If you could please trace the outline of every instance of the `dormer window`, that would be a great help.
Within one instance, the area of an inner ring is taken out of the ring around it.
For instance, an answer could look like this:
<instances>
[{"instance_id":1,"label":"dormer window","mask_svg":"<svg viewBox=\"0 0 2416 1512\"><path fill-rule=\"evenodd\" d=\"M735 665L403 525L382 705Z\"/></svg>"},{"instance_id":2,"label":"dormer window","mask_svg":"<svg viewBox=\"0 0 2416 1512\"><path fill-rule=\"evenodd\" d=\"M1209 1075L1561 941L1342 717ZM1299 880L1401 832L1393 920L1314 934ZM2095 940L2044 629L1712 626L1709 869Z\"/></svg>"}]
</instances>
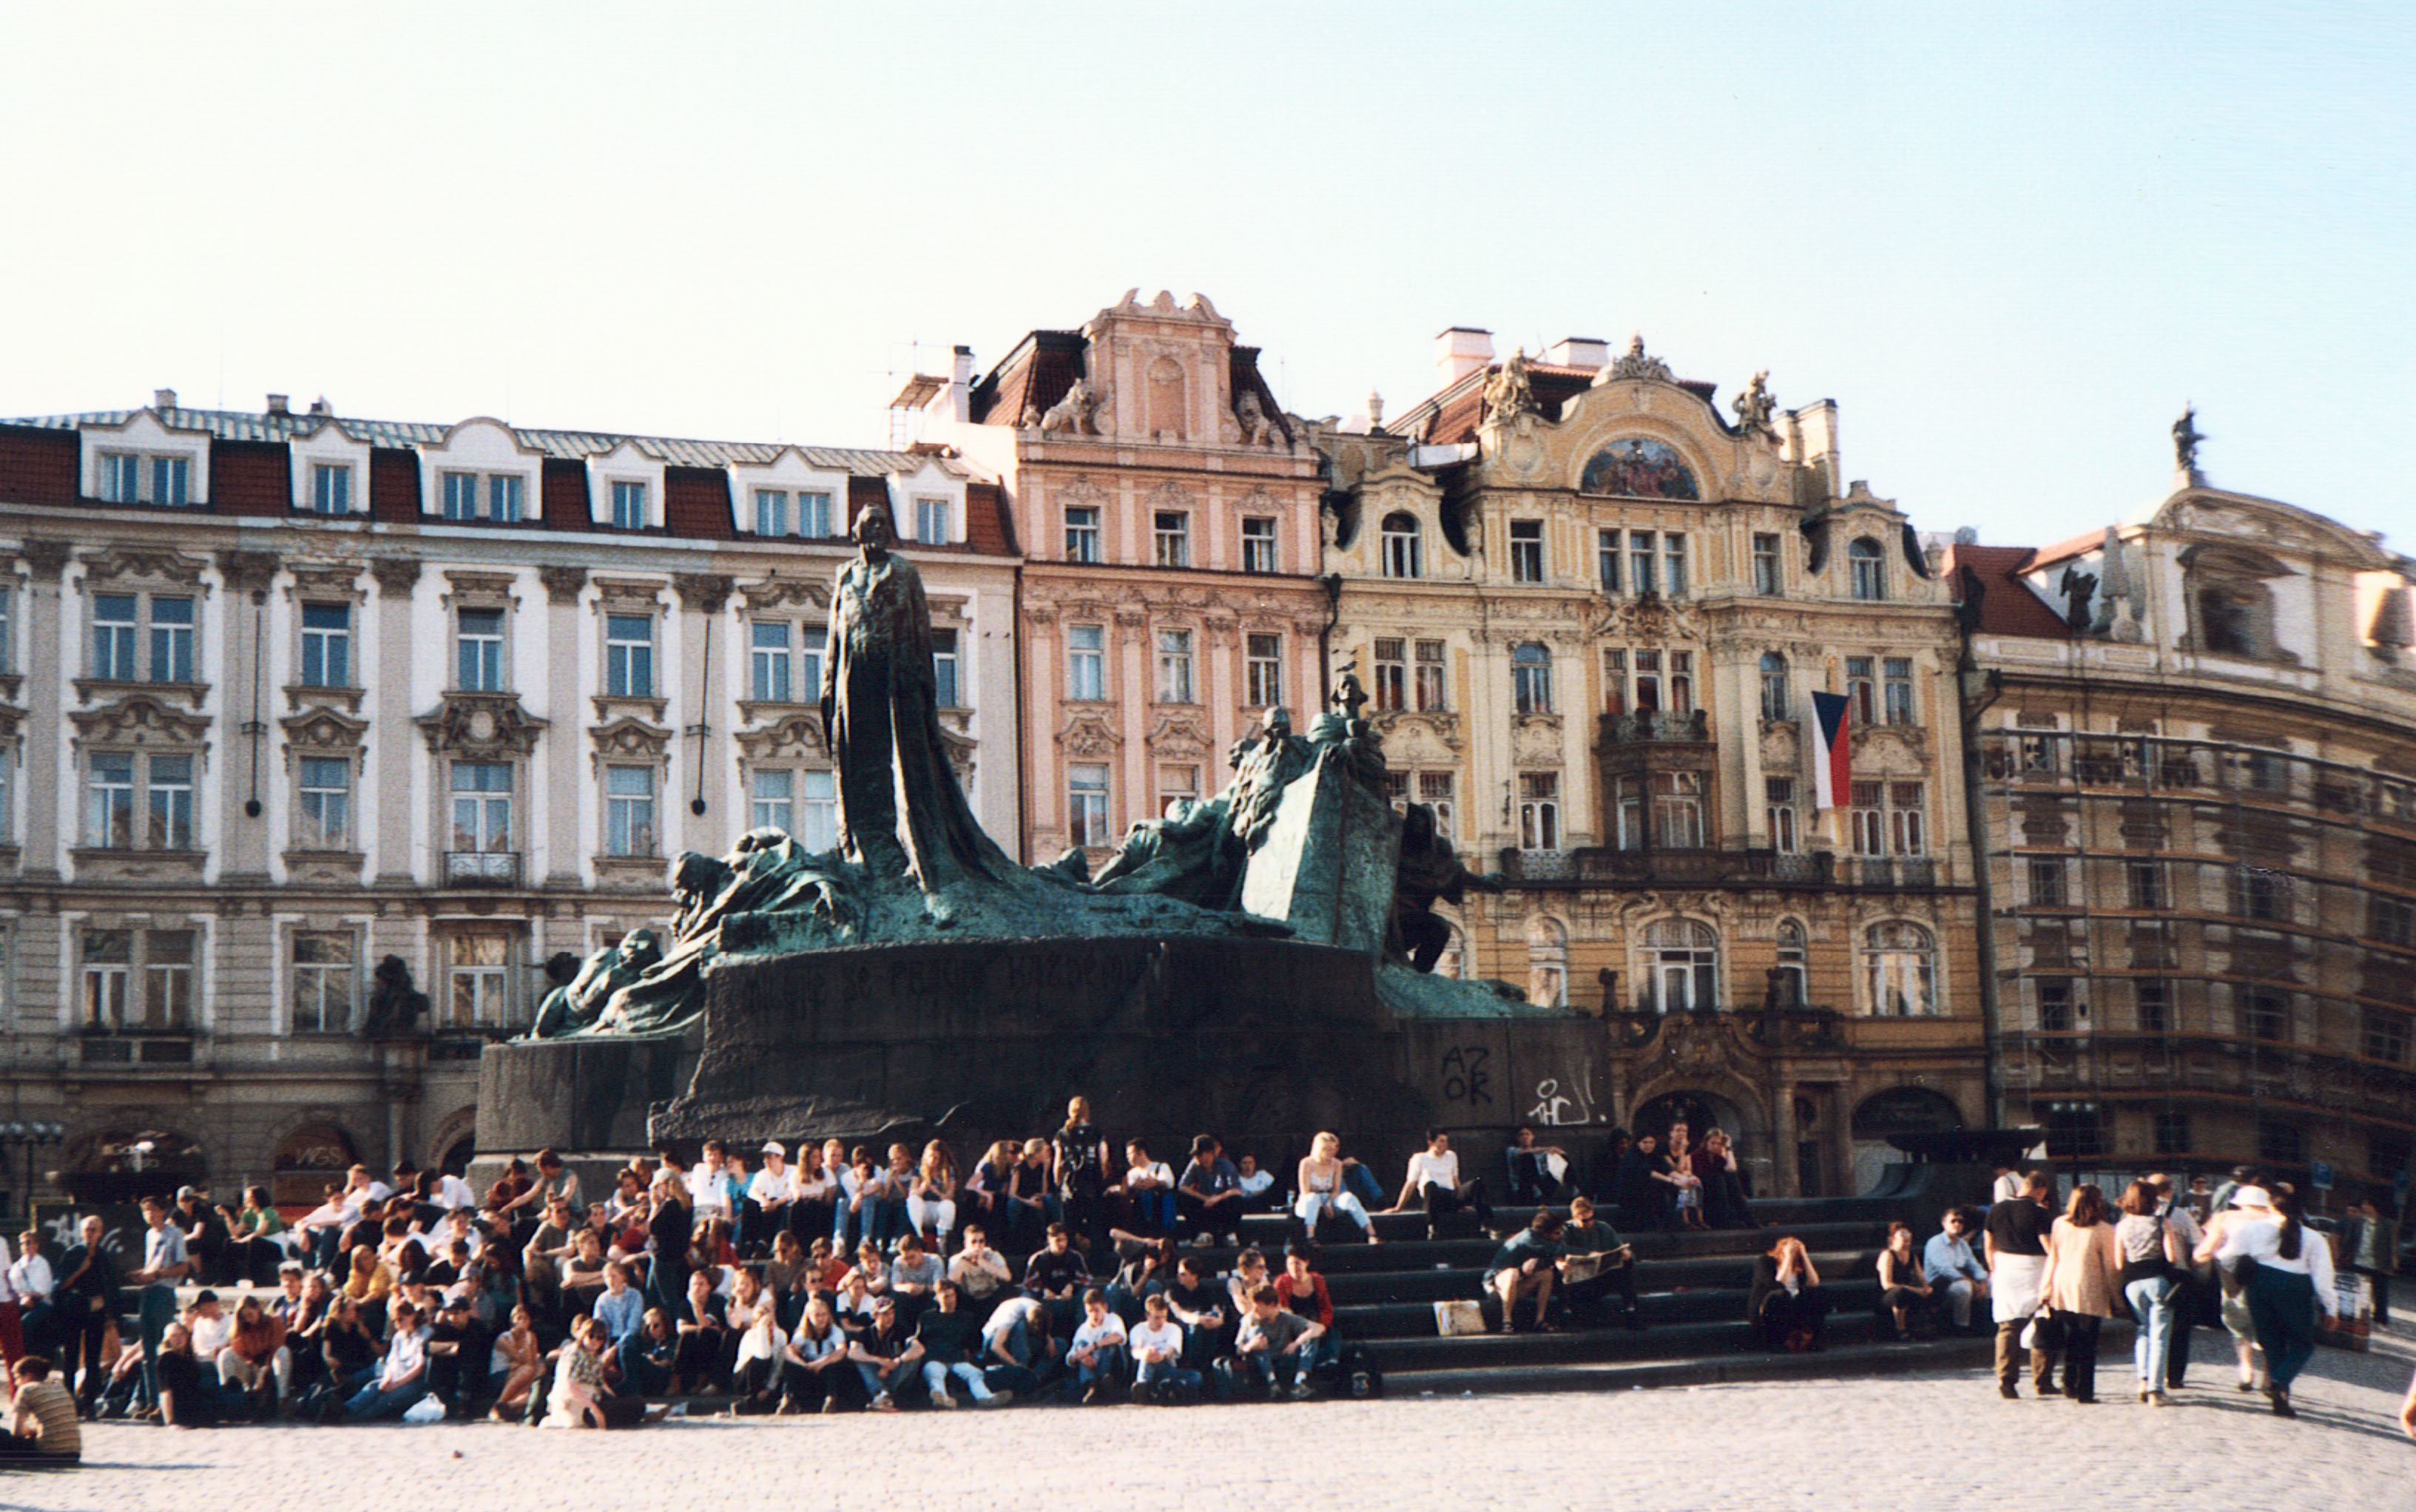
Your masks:
<instances>
[{"instance_id":1,"label":"dormer window","mask_svg":"<svg viewBox=\"0 0 2416 1512\"><path fill-rule=\"evenodd\" d=\"M923 543L944 544L952 540L954 536L952 501L944 496L916 496L915 501L916 540Z\"/></svg>"},{"instance_id":2,"label":"dormer window","mask_svg":"<svg viewBox=\"0 0 2416 1512\"><path fill-rule=\"evenodd\" d=\"M791 536L791 524L793 518L795 536L806 538L827 538L831 534L831 493L822 491L764 488L754 490L754 534L766 538Z\"/></svg>"},{"instance_id":3,"label":"dormer window","mask_svg":"<svg viewBox=\"0 0 2416 1512\"><path fill-rule=\"evenodd\" d=\"M1859 601L1873 602L1882 601L1887 597L1882 548L1876 539L1859 537L1850 543L1847 552L1850 579L1850 586L1852 598Z\"/></svg>"},{"instance_id":4,"label":"dormer window","mask_svg":"<svg viewBox=\"0 0 2416 1512\"><path fill-rule=\"evenodd\" d=\"M339 463L315 463L311 470L310 510L321 515L342 515L352 512L352 467Z\"/></svg>"},{"instance_id":5,"label":"dormer window","mask_svg":"<svg viewBox=\"0 0 2416 1512\"><path fill-rule=\"evenodd\" d=\"M186 456L106 451L100 455L101 496L107 502L176 507L186 507L191 502L189 493L191 461Z\"/></svg>"},{"instance_id":6,"label":"dormer window","mask_svg":"<svg viewBox=\"0 0 2416 1512\"><path fill-rule=\"evenodd\" d=\"M650 522L647 484L642 481L615 481L611 484L611 523L614 529L638 530L646 528Z\"/></svg>"},{"instance_id":7,"label":"dormer window","mask_svg":"<svg viewBox=\"0 0 2416 1512\"><path fill-rule=\"evenodd\" d=\"M458 522L486 521L497 523L516 523L523 518L524 479L517 474L482 475L469 472L448 472L442 474L443 519Z\"/></svg>"},{"instance_id":8,"label":"dormer window","mask_svg":"<svg viewBox=\"0 0 2416 1512\"><path fill-rule=\"evenodd\" d=\"M1382 524L1382 572L1387 578L1414 579L1422 577L1422 535L1416 516L1405 512L1397 512L1386 516Z\"/></svg>"},{"instance_id":9,"label":"dormer window","mask_svg":"<svg viewBox=\"0 0 2416 1512\"><path fill-rule=\"evenodd\" d=\"M755 509L755 534L761 537L780 537L788 534L789 500L786 491L759 489L754 492Z\"/></svg>"}]
</instances>

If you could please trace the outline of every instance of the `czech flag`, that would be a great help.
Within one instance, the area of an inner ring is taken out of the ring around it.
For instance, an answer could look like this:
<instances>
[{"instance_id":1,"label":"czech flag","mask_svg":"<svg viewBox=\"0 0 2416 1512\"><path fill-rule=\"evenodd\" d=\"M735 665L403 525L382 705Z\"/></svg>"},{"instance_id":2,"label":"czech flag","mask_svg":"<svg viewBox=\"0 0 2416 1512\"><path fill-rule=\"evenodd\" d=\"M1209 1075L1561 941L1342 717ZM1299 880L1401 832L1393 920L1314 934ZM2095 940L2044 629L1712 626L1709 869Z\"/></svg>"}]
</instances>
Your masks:
<instances>
[{"instance_id":1,"label":"czech flag","mask_svg":"<svg viewBox=\"0 0 2416 1512\"><path fill-rule=\"evenodd\" d=\"M1850 794L1850 699L1844 694L1815 691L1810 693L1805 730L1811 743L1818 809L1831 809L1846 806Z\"/></svg>"}]
</instances>

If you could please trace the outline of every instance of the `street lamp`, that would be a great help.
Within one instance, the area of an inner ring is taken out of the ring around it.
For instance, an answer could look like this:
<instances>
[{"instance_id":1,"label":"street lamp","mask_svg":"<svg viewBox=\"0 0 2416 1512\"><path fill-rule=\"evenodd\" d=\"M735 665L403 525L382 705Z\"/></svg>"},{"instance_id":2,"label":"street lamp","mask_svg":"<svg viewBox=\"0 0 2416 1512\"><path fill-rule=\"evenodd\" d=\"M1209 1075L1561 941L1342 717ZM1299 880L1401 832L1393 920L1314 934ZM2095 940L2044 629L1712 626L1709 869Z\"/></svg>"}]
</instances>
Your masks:
<instances>
[{"instance_id":1,"label":"street lamp","mask_svg":"<svg viewBox=\"0 0 2416 1512\"><path fill-rule=\"evenodd\" d=\"M46 1120L11 1120L0 1126L0 1153L13 1145L21 1154L21 1165L23 1172L24 1217L30 1220L36 1150L59 1144L64 1142L67 1130L63 1123Z\"/></svg>"}]
</instances>

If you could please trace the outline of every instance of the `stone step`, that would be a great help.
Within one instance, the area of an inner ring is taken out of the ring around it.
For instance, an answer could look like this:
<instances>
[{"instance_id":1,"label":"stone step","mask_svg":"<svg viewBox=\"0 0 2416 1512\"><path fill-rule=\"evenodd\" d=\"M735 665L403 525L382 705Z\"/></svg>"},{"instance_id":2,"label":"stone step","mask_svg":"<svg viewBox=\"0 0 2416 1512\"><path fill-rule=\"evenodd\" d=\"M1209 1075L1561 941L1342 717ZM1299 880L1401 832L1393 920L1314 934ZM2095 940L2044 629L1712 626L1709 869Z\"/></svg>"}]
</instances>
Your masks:
<instances>
[{"instance_id":1,"label":"stone step","mask_svg":"<svg viewBox=\"0 0 2416 1512\"><path fill-rule=\"evenodd\" d=\"M1476 1295L1483 1290L1485 1272L1483 1265L1451 1264L1389 1271L1327 1272L1328 1291L1336 1305L1423 1301ZM1684 1289L1743 1288L1749 1285L1755 1263L1753 1256L1723 1256L1638 1261L1639 1293L1672 1292ZM1878 1250L1876 1246L1860 1249L1812 1250L1814 1262L1825 1283L1834 1284L1873 1273Z\"/></svg>"},{"instance_id":2,"label":"stone step","mask_svg":"<svg viewBox=\"0 0 2416 1512\"><path fill-rule=\"evenodd\" d=\"M1676 1292L1638 1291L1638 1314L1650 1328L1732 1320L1744 1317L1750 1291L1747 1287L1721 1287ZM1356 1339L1436 1338L1433 1301L1386 1301L1336 1306L1336 1328L1344 1337ZM1833 1284L1826 1288L1837 1310L1869 1310L1877 1306L1880 1293L1876 1279ZM1487 1304L1488 1322L1498 1321L1496 1307ZM1473 1287L1460 1296L1474 1299Z\"/></svg>"},{"instance_id":3,"label":"stone step","mask_svg":"<svg viewBox=\"0 0 2416 1512\"><path fill-rule=\"evenodd\" d=\"M1420 1228L1405 1238L1369 1245L1351 1235L1318 1245L1318 1267L1328 1275L1358 1271L1418 1269L1440 1264L1480 1267L1491 1260L1500 1241L1475 1236L1427 1241ZM1720 1230L1658 1233L1622 1233L1642 1262L1709 1256L1758 1256L1773 1246L1782 1230ZM1794 1225L1783 1230L1813 1249L1875 1247L1885 1239L1885 1223L1875 1220L1845 1220ZM1234 1251L1222 1246L1190 1250L1213 1260L1220 1268L1230 1268ZM1287 1235L1258 1245L1278 1269Z\"/></svg>"},{"instance_id":4,"label":"stone step","mask_svg":"<svg viewBox=\"0 0 2416 1512\"><path fill-rule=\"evenodd\" d=\"M1388 1376L1399 1370L1487 1370L1516 1367L1563 1368L1576 1365L1743 1354L1749 1352L1749 1329L1740 1315L1727 1320L1689 1323L1638 1332L1622 1328L1548 1333L1368 1339L1363 1343L1372 1363ZM1868 1308L1845 1308L1831 1313L1825 1339L1835 1347L1865 1343L1880 1338L1877 1318Z\"/></svg>"},{"instance_id":5,"label":"stone step","mask_svg":"<svg viewBox=\"0 0 2416 1512\"><path fill-rule=\"evenodd\" d=\"M1820 1352L1796 1354L1723 1350L1655 1359L1502 1366L1480 1368L1445 1368L1385 1371L1384 1387L1389 1397L1613 1391L1774 1380L1856 1377L1919 1371L1962 1371L1986 1368L1992 1357L1992 1342L1986 1338L1948 1338L1926 1343L1877 1342L1834 1342ZM1833 1327L1830 1338L1841 1340L1840 1331Z\"/></svg>"}]
</instances>

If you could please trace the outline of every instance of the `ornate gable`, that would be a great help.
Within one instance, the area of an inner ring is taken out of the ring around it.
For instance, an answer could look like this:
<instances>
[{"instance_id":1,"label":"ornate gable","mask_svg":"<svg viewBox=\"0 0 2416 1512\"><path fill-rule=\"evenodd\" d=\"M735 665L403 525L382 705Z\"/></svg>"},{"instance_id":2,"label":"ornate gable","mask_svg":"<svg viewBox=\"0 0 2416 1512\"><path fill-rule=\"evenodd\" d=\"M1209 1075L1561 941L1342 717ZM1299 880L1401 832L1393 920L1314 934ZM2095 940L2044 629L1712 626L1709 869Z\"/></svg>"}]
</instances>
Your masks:
<instances>
[{"instance_id":1,"label":"ornate gable","mask_svg":"<svg viewBox=\"0 0 2416 1512\"><path fill-rule=\"evenodd\" d=\"M521 706L517 694L451 691L444 694L438 709L415 721L426 734L432 751L441 754L473 757L525 756L532 752L538 737L549 722L527 714Z\"/></svg>"}]
</instances>

